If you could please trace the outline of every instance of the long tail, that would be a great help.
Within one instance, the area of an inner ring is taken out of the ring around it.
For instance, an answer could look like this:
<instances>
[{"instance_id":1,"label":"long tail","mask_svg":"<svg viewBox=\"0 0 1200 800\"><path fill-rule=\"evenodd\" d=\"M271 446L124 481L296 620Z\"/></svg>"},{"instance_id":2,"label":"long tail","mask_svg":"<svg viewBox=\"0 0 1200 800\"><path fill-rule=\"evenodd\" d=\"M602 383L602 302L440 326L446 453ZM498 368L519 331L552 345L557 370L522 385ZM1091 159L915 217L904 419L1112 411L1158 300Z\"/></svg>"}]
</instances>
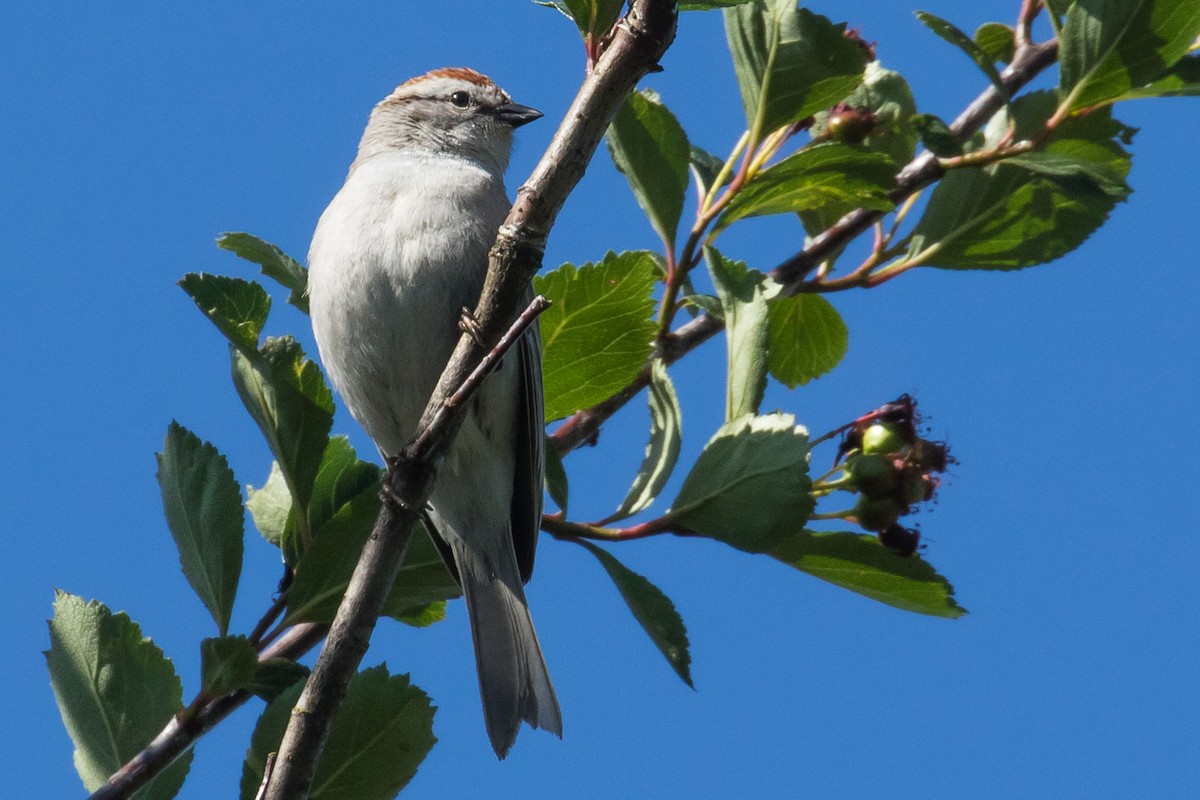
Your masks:
<instances>
[{"instance_id":1,"label":"long tail","mask_svg":"<svg viewBox=\"0 0 1200 800\"><path fill-rule=\"evenodd\" d=\"M492 746L499 757L504 758L515 741L522 721L561 736L562 732L561 713L529 612L514 557L490 559L459 540L453 540L451 544L465 596L473 639L486 727Z\"/></svg>"}]
</instances>

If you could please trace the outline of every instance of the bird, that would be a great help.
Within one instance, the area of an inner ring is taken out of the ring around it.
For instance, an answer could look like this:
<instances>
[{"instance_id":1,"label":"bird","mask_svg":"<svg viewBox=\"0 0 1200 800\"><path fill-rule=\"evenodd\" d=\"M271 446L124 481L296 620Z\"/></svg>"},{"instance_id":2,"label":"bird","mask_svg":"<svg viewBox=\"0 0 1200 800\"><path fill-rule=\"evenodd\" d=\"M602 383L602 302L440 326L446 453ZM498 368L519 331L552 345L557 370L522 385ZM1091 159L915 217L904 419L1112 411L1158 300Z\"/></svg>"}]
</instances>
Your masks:
<instances>
[{"instance_id":1,"label":"bird","mask_svg":"<svg viewBox=\"0 0 1200 800\"><path fill-rule=\"evenodd\" d=\"M344 184L318 220L308 255L311 320L320 358L347 407L386 458L397 456L414 434L428 400L458 340L463 309L476 307L488 265L488 252L510 207L504 180L516 129L544 115L515 101L491 79L468 67L439 68L404 82L373 108ZM544 415L540 341L533 325L473 396L460 429L441 466L425 512L443 555L463 590L471 628L486 730L495 753L504 759L524 722L562 737L561 712L522 588L531 575L543 501Z\"/></svg>"}]
</instances>

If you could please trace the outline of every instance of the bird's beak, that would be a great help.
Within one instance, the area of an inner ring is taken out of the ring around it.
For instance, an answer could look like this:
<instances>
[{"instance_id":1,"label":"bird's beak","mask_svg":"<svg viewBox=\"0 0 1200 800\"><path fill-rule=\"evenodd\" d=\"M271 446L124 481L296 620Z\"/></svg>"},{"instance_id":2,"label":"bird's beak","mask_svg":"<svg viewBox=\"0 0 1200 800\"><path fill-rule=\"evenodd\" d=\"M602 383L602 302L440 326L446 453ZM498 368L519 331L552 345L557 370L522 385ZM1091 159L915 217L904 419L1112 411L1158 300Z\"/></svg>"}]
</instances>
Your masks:
<instances>
[{"instance_id":1,"label":"bird's beak","mask_svg":"<svg viewBox=\"0 0 1200 800\"><path fill-rule=\"evenodd\" d=\"M515 128L543 117L542 112L527 106L512 102L508 102L496 108L495 114L499 120L506 123Z\"/></svg>"}]
</instances>

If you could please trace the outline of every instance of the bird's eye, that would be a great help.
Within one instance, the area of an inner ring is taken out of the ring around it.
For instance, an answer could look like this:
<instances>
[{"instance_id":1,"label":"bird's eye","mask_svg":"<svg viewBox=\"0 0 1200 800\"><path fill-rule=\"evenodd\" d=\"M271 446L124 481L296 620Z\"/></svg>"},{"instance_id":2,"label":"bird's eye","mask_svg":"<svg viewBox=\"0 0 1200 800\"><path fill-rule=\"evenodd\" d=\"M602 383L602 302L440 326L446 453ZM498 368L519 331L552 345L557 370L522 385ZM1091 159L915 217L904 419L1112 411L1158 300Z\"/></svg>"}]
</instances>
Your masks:
<instances>
[{"instance_id":1,"label":"bird's eye","mask_svg":"<svg viewBox=\"0 0 1200 800\"><path fill-rule=\"evenodd\" d=\"M450 95L449 99L452 104L460 108L466 108L470 102L470 98L468 93L464 91L456 91Z\"/></svg>"}]
</instances>

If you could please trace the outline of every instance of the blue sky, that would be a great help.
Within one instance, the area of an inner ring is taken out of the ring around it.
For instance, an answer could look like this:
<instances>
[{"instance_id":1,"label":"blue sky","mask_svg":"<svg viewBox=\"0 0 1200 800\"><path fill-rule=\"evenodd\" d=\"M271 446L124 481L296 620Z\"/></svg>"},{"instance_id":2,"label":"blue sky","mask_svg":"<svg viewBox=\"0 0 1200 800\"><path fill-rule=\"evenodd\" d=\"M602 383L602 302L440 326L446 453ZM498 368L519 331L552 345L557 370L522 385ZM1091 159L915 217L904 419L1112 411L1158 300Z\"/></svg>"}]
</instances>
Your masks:
<instances>
[{"instance_id":1,"label":"blue sky","mask_svg":"<svg viewBox=\"0 0 1200 800\"><path fill-rule=\"evenodd\" d=\"M634 622L597 564L578 547L544 541L529 599L564 711L565 740L525 730L506 763L494 760L483 731L464 609L452 604L447 622L422 632L384 623L365 661L409 672L439 705L436 745L405 797L575 797L1185 797L1200 793L1195 667L1200 625L1193 398L1198 394L1194 192L1200 157L1194 145L1200 106L1183 99L1123 106L1117 116L1142 129L1134 146L1133 196L1085 246L1057 263L1015 274L910 273L880 289L831 297L851 327L851 351L838 371L792 394L773 386L763 407L788 409L819 433L906 391L914 394L960 460L934 511L921 516L927 559L952 580L970 615L955 622L907 615L710 541L656 540L621 545L615 553L670 594L689 625L696 693L682 686ZM82 796L41 656L54 586L128 612L175 661L189 696L197 686L199 638L212 634L211 621L182 578L161 511L153 458L172 417L218 445L244 485L265 479L270 457L230 385L225 344L174 283L189 270L251 276L250 268L211 244L222 230L250 230L302 258L317 216L340 185L370 106L403 79L441 65L473 65L548 118L521 130L509 182L514 188L535 162L582 75L579 44L567 20L526 2L291 4L7 4L0 11L0 236L0 356L7 388L0 396L0 532L8 549L1 598L7 619L0 794L17 797ZM727 151L743 125L718 15L687 15L661 74L649 78L698 144ZM881 60L909 77L922 110L951 118L986 82L963 57L923 30L902 2L855 2L849 22L878 43ZM603 151L564 211L548 245L547 266L656 243ZM646 420L640 400L613 422L599 447L568 460L579 517L601 516L616 504L640 457ZM257 702L201 742L183 798L234 796ZM685 463L721 421L723 354L713 343L672 372L685 400ZM767 270L798 248L798 226L783 220L752 223L725 243L728 254ZM276 552L252 535L233 627L248 631L277 580ZM1016 0L928 1L922 7L971 30L982 21L1015 17ZM271 333L294 332L310 344L306 320L277 299ZM343 412L334 425L368 453L368 441ZM845 4L819 1L813 9L843 20Z\"/></svg>"}]
</instances>

